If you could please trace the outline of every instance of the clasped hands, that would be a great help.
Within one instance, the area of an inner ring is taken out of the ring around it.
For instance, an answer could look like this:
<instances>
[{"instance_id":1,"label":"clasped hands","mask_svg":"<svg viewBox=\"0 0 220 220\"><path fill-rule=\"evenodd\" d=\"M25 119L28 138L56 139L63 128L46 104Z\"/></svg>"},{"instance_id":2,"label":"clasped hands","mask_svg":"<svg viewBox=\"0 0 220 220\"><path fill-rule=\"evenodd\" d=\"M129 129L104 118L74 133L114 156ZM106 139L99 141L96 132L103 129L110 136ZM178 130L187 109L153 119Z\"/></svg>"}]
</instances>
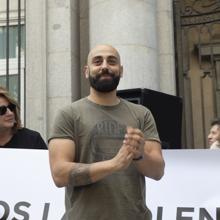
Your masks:
<instances>
[{"instance_id":1,"label":"clasped hands","mask_svg":"<svg viewBox=\"0 0 220 220\"><path fill-rule=\"evenodd\" d=\"M127 149L133 156L133 160L135 160L142 157L144 153L144 146L145 142L143 134L140 130L135 128L129 127L127 127L127 133L126 133L123 141L123 145L124 145L129 149Z\"/></svg>"},{"instance_id":2,"label":"clasped hands","mask_svg":"<svg viewBox=\"0 0 220 220\"><path fill-rule=\"evenodd\" d=\"M127 127L127 131L124 137L122 146L121 147L116 155L111 161L115 170L121 170L126 168L130 165L132 161L136 161L138 157L138 159L143 157L144 153L144 146L145 142L143 133L138 129L130 127Z\"/></svg>"}]
</instances>

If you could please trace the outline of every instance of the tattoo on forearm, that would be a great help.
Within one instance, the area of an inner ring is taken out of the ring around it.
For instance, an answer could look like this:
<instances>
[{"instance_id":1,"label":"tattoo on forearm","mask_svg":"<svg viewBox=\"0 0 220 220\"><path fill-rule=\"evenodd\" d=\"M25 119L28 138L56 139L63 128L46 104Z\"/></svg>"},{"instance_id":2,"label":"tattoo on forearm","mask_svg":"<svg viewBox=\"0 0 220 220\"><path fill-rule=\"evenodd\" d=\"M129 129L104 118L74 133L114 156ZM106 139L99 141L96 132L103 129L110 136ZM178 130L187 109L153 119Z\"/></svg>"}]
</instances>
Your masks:
<instances>
[{"instance_id":1,"label":"tattoo on forearm","mask_svg":"<svg viewBox=\"0 0 220 220\"><path fill-rule=\"evenodd\" d=\"M91 184L92 182L90 175L90 165L88 164L76 164L74 168L70 174L70 184L73 184L75 186L81 186Z\"/></svg>"}]
</instances>

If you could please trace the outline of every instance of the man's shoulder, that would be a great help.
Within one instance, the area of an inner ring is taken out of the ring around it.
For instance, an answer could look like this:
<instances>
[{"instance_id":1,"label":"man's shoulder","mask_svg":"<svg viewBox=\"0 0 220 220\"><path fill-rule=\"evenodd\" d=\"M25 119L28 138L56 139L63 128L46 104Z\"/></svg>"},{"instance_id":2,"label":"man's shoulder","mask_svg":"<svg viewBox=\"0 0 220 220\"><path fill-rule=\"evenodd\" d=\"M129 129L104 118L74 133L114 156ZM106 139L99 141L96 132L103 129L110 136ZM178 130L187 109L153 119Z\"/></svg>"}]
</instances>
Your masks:
<instances>
[{"instance_id":1,"label":"man's shoulder","mask_svg":"<svg viewBox=\"0 0 220 220\"><path fill-rule=\"evenodd\" d=\"M71 103L67 104L63 106L58 109L57 110L58 114L62 113L67 114L72 113L74 111L78 111L76 110L82 106L84 106L86 102L86 98L82 98L80 99L75 101Z\"/></svg>"},{"instance_id":2,"label":"man's shoulder","mask_svg":"<svg viewBox=\"0 0 220 220\"><path fill-rule=\"evenodd\" d=\"M131 108L131 109L143 111L150 111L147 107L138 103L131 102L133 101L131 99L131 101L121 98L120 97L121 102L125 105Z\"/></svg>"},{"instance_id":3,"label":"man's shoulder","mask_svg":"<svg viewBox=\"0 0 220 220\"><path fill-rule=\"evenodd\" d=\"M71 121L76 119L81 115L82 109L86 109L87 98L82 98L80 99L75 101L64 106L63 106L57 110L56 117L56 122L67 121Z\"/></svg>"},{"instance_id":4,"label":"man's shoulder","mask_svg":"<svg viewBox=\"0 0 220 220\"><path fill-rule=\"evenodd\" d=\"M70 109L79 107L86 104L87 102L87 98L85 97L83 98L82 98L72 102L72 103L66 105L62 108L60 109L63 110L70 110Z\"/></svg>"}]
</instances>

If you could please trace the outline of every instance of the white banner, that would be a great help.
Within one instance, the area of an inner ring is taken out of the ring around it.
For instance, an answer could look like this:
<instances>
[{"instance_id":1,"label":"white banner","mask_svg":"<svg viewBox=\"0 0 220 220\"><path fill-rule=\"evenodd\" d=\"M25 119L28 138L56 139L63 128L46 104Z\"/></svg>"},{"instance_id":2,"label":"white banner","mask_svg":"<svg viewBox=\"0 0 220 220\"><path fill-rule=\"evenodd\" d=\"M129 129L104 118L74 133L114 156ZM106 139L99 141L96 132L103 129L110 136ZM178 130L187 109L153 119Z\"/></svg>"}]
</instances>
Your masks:
<instances>
[{"instance_id":1,"label":"white banner","mask_svg":"<svg viewBox=\"0 0 220 220\"><path fill-rule=\"evenodd\" d=\"M147 197L146 198L148 207L153 211L153 220L220 220L220 150L164 150L163 152L166 163L165 176L159 181L154 181L146 178Z\"/></svg>"},{"instance_id":2,"label":"white banner","mask_svg":"<svg viewBox=\"0 0 220 220\"><path fill-rule=\"evenodd\" d=\"M48 157L48 150L34 150L12 149L0 149L0 220L60 220L64 210L64 188L57 188L54 184L50 173Z\"/></svg>"},{"instance_id":3,"label":"white banner","mask_svg":"<svg viewBox=\"0 0 220 220\"><path fill-rule=\"evenodd\" d=\"M153 220L220 220L220 150L164 150L163 152L166 163L165 175L160 181L156 181L146 178L147 198L147 205L152 210L153 216ZM53 183L49 167L48 156L48 151L38 150L6 149L0 149L0 220L60 220L64 211L64 189L56 187Z\"/></svg>"}]
</instances>

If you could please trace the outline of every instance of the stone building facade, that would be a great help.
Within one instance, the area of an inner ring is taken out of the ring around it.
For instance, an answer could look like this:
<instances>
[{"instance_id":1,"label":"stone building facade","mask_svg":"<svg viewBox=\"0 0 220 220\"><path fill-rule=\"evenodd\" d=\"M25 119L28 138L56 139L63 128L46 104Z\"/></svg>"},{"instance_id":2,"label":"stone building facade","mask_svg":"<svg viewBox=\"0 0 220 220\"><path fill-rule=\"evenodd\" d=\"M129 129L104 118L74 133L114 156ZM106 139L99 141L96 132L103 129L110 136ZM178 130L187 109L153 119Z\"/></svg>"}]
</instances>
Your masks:
<instances>
[{"instance_id":1,"label":"stone building facade","mask_svg":"<svg viewBox=\"0 0 220 220\"><path fill-rule=\"evenodd\" d=\"M59 108L71 102L87 95L89 91L89 86L82 73L89 50L97 44L111 44L119 50L124 68L124 76L120 81L119 89L145 88L175 96L179 96L183 99L182 136L182 148L206 148L210 122L213 117L220 117L220 70L219 66L220 44L220 2L216 0L111 0L14 0L10 1L12 6L11 13L16 12L17 2L21 1L21 15L22 21L25 25L26 41L25 39L24 73L21 77L21 94L22 116L26 126L39 131L46 140L49 134L56 113ZM5 23L5 0L0 0L0 32ZM1 58L0 61L0 79L4 71L1 67Z\"/></svg>"},{"instance_id":2,"label":"stone building facade","mask_svg":"<svg viewBox=\"0 0 220 220\"><path fill-rule=\"evenodd\" d=\"M172 4L171 0L156 1L154 0L88 0L83 0L79 1L73 0L41 0L37 1L33 0L27 0L26 5L26 117L26 125L40 131L46 139L58 108L88 94L88 83L86 82L82 73L82 69L86 62L88 51L97 44L111 44L119 50L124 68L124 78L122 78L119 89L140 88L147 88L171 94L176 94L174 66L174 50Z\"/></svg>"}]
</instances>

